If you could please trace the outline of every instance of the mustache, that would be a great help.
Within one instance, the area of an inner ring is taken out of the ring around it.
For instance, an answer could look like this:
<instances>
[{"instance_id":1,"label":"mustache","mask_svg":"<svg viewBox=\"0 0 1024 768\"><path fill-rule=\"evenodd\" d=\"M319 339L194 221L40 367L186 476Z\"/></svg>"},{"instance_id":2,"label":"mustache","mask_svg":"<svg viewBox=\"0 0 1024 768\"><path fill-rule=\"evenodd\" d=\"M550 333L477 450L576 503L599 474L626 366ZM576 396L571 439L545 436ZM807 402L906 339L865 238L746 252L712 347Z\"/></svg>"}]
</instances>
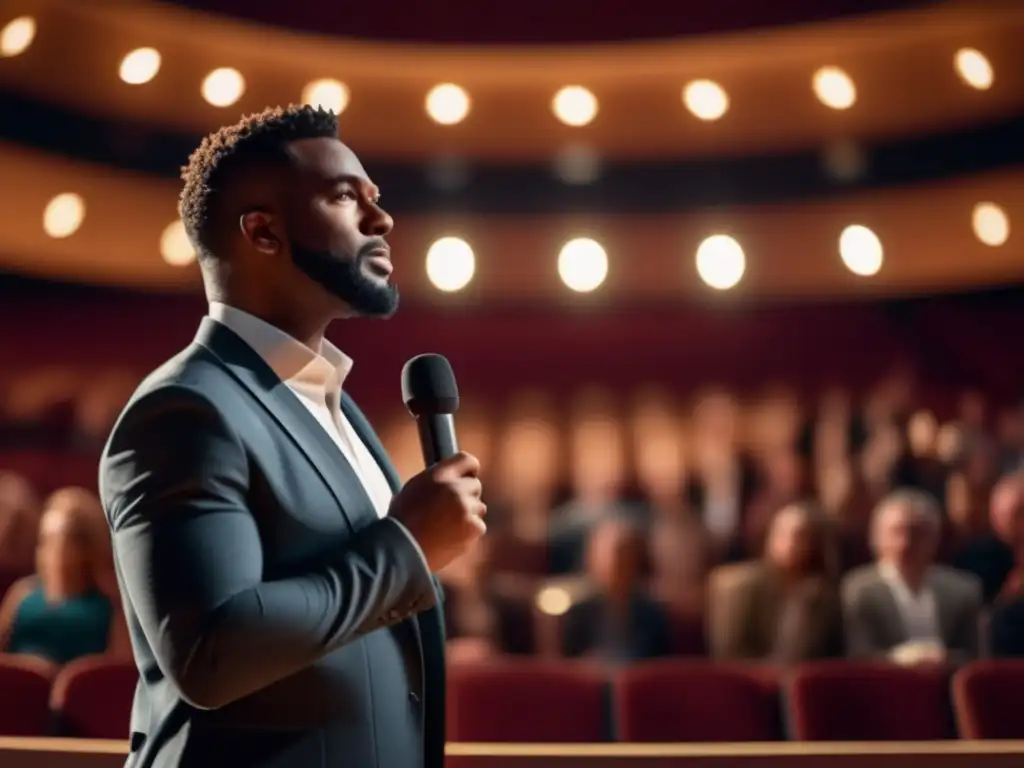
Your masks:
<instances>
[{"instance_id":1,"label":"mustache","mask_svg":"<svg viewBox=\"0 0 1024 768\"><path fill-rule=\"evenodd\" d=\"M358 248L356 255L357 260L365 258L378 251L384 251L390 253L390 247L384 238L376 237L368 240Z\"/></svg>"}]
</instances>

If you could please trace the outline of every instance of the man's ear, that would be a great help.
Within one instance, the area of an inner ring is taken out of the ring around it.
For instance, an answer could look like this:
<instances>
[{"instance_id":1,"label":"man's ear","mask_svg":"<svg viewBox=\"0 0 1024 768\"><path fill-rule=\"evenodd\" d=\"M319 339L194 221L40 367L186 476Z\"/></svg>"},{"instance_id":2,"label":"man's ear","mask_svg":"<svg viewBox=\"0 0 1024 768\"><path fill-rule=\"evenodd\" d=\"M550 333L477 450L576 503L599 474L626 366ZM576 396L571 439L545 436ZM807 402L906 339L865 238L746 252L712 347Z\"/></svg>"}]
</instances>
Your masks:
<instances>
[{"instance_id":1,"label":"man's ear","mask_svg":"<svg viewBox=\"0 0 1024 768\"><path fill-rule=\"evenodd\" d=\"M276 230L278 220L273 215L265 211L255 210L243 214L239 220L239 227L242 234L258 251L268 254L276 254L282 249L282 238Z\"/></svg>"}]
</instances>

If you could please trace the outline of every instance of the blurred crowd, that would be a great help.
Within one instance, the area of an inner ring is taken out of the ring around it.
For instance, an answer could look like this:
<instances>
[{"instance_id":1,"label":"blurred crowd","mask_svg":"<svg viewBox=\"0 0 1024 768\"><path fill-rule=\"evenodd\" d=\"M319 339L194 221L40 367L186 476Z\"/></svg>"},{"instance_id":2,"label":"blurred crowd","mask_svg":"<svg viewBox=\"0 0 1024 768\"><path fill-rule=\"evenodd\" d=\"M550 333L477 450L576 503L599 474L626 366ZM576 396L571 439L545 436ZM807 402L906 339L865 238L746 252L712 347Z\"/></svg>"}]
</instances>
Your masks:
<instances>
[{"instance_id":1,"label":"blurred crowd","mask_svg":"<svg viewBox=\"0 0 1024 768\"><path fill-rule=\"evenodd\" d=\"M467 400L456 419L461 443L484 463L489 531L484 544L443 572L451 655L468 661L502 653L594 658L613 663L673 655L780 663L844 656L886 658L897 664L960 663L983 655L1024 656L1024 407L996 409L978 392L965 392L956 409L940 416L919 406L912 377L898 372L861 398L836 389L811 398L777 386L743 401L720 389L684 396L656 386L625 394L586 388L567 400L525 391L495 407ZM58 370L7 387L0 442L0 651L31 655L57 667L85 655L129 653L106 526L95 492L96 460L106 434L138 377L125 371L103 373L72 385ZM423 467L414 426L405 413L374 418L403 477Z\"/></svg>"}]
</instances>

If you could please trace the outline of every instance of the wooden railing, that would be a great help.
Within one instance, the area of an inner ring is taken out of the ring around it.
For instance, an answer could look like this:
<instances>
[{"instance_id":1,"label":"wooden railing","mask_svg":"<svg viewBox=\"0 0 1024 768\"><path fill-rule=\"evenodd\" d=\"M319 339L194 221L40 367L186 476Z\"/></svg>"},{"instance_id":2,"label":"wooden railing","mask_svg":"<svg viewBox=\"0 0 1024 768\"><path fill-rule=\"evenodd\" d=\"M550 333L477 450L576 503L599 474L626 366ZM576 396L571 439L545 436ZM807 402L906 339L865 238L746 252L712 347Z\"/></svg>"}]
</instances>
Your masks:
<instances>
[{"instance_id":1,"label":"wooden railing","mask_svg":"<svg viewBox=\"0 0 1024 768\"><path fill-rule=\"evenodd\" d=\"M809 742L714 744L481 744L449 743L447 768L655 768L1020 768L1024 763L1024 741L939 741L919 742L813 743ZM125 742L69 739L0 738L0 765L4 768L122 768L127 754Z\"/></svg>"}]
</instances>

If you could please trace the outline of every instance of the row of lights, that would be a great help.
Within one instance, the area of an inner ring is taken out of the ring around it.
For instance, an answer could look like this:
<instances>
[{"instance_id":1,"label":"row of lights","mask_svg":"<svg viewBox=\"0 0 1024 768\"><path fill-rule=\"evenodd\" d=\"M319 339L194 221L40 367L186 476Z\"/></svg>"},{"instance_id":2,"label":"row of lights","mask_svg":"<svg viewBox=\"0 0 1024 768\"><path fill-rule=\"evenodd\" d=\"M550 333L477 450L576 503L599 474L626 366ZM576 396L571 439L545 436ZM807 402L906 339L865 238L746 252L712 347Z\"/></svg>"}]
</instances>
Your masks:
<instances>
[{"instance_id":1,"label":"row of lights","mask_svg":"<svg viewBox=\"0 0 1024 768\"><path fill-rule=\"evenodd\" d=\"M467 118L471 106L470 96L464 88L451 82L432 87L425 98L425 110L430 118L441 125L456 125ZM581 127L590 124L598 114L598 101L593 92L580 85L570 85L560 89L552 99L551 108L557 119L568 126ZM824 105L836 110L850 109L857 101L857 90L851 77L838 66L825 66L814 72L811 83L813 92ZM713 121L722 118L729 110L729 97L720 84L708 79L700 79L689 83L682 89L682 101L690 112L700 120ZM210 105L223 108L235 104L245 92L245 79L237 69L223 66L210 72L201 83L201 94ZM965 84L979 90L988 90L994 82L994 73L990 61L977 49L965 48L956 52L953 67ZM139 85L152 81L160 71L161 55L154 47L144 47L130 52L121 60L119 76L126 84ZM350 93L345 83L332 79L319 79L308 84L301 95L303 103L319 106L339 114L349 105ZM25 15L8 23L0 33L0 55L13 56L25 52L37 34L35 20Z\"/></svg>"},{"instance_id":2,"label":"row of lights","mask_svg":"<svg viewBox=\"0 0 1024 768\"><path fill-rule=\"evenodd\" d=\"M578 293L589 293L599 288L607 278L609 266L607 253L601 244L591 238L577 238L566 243L559 253L557 265L559 275L566 287ZM426 272L431 283L442 292L458 292L470 284L477 270L474 250L466 241L456 237L444 237L431 244L426 257ZM715 234L703 240L696 252L696 270L702 281L710 287L719 290L727 290L739 284L746 270L746 256L738 240L724 234ZM850 271L858 276L869 277L878 273L884 261L883 245L877 235L866 226L856 224L845 227L838 240L840 259ZM43 230L52 238L67 238L74 234L84 222L86 212L85 201L76 193L63 193L53 198L44 209ZM1001 207L992 202L981 202L973 208L972 225L976 237L987 246L998 247L1006 243L1010 234L1009 218ZM181 221L174 221L163 231L160 241L160 250L165 261L172 266L186 266L194 261L195 255Z\"/></svg>"}]
</instances>

